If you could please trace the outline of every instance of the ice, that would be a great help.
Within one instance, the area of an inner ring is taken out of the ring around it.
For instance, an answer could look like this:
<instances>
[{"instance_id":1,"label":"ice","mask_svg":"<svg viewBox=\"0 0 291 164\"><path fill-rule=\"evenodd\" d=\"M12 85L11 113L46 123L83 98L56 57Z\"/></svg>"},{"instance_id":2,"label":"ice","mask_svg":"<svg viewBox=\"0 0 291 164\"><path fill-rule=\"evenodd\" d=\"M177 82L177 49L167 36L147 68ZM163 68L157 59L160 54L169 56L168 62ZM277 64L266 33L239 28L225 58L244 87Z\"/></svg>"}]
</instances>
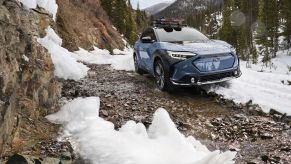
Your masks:
<instances>
[{"instance_id":1,"label":"ice","mask_svg":"<svg viewBox=\"0 0 291 164\"><path fill-rule=\"evenodd\" d=\"M287 84L287 81L291 81L291 76L287 66L291 66L291 56L286 55L287 51L280 51L277 58L272 59L272 67L262 67L261 63L256 65L250 65L245 62L241 62L241 70L243 74L240 78L233 80L229 82L229 86L214 85L210 88L209 92L214 92L224 96L224 98L233 100L237 103L246 103L251 100L254 104L258 104L262 108L264 112L269 113L270 109L274 109L282 113L286 113L287 115L291 115L291 86Z\"/></svg>"},{"instance_id":2,"label":"ice","mask_svg":"<svg viewBox=\"0 0 291 164\"><path fill-rule=\"evenodd\" d=\"M47 34L44 38L40 38L39 37L38 42L47 49L50 54L55 67L55 71L54 72L57 77L65 79L79 80L87 75L87 71L90 69L88 67L81 63L77 62L77 60L71 57L72 55L73 54L66 49L62 47L61 48L62 40L55 32L50 26L46 30Z\"/></svg>"},{"instance_id":3,"label":"ice","mask_svg":"<svg viewBox=\"0 0 291 164\"><path fill-rule=\"evenodd\" d=\"M113 50L113 54L112 56L108 50L106 50L100 49L96 47L95 46L93 51L87 51L79 47L79 51L73 52L75 53L71 56L79 61L80 61L91 64L110 64L113 69L118 70L133 71L134 69L133 53L133 49L129 47L128 48L126 47L123 51L116 49Z\"/></svg>"},{"instance_id":4,"label":"ice","mask_svg":"<svg viewBox=\"0 0 291 164\"><path fill-rule=\"evenodd\" d=\"M98 97L91 97L87 98L77 98L67 104L57 113L45 117L52 122L62 124L62 138L70 138L70 142L74 145L76 151L84 158L95 164L229 164L234 163L233 159L237 153L231 152L220 153L220 151L211 152L203 145L193 137L186 137L179 132L165 109L159 109L155 112L152 124L147 131L144 125L133 121L129 121L118 130L115 130L113 123L106 121L98 116L99 111L100 101Z\"/></svg>"},{"instance_id":5,"label":"ice","mask_svg":"<svg viewBox=\"0 0 291 164\"><path fill-rule=\"evenodd\" d=\"M36 8L38 6L43 8L47 11L53 15L53 19L56 20L56 16L58 8L58 5L56 4L56 0L19 0L25 7L30 8Z\"/></svg>"}]
</instances>

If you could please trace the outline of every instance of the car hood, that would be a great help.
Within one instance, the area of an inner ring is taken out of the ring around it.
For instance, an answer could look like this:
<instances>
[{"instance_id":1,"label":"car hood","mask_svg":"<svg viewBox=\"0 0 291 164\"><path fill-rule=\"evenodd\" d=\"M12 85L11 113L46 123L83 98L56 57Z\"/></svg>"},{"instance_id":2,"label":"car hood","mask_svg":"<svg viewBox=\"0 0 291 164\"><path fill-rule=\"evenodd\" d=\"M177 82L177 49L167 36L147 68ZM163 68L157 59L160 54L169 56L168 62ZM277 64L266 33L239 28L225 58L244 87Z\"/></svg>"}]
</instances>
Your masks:
<instances>
[{"instance_id":1,"label":"car hood","mask_svg":"<svg viewBox=\"0 0 291 164\"><path fill-rule=\"evenodd\" d=\"M232 46L229 44L223 41L217 40L208 40L210 41L202 42L197 42L193 43L189 42L179 43L161 42L160 43L161 49L167 50L170 51L184 51L196 53L200 55L206 55L215 54L228 53L232 52Z\"/></svg>"}]
</instances>

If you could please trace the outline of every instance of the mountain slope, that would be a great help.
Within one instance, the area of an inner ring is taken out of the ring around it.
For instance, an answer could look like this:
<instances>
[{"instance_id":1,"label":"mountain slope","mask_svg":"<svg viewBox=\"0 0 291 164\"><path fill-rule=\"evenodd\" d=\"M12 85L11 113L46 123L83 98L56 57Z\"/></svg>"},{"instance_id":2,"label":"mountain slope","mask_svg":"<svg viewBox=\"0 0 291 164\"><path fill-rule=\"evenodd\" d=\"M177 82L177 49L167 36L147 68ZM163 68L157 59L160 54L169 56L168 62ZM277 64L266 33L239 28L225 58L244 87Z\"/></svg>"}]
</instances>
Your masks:
<instances>
[{"instance_id":1,"label":"mountain slope","mask_svg":"<svg viewBox=\"0 0 291 164\"><path fill-rule=\"evenodd\" d=\"M223 0L178 0L176 1L165 9L160 12L156 13L154 16L155 18L164 17L184 17L190 15L199 11L204 10L208 7L219 7L223 4Z\"/></svg>"},{"instance_id":2,"label":"mountain slope","mask_svg":"<svg viewBox=\"0 0 291 164\"><path fill-rule=\"evenodd\" d=\"M152 6L145 9L144 10L151 15L154 15L160 12L172 4L174 2L162 2L164 3L160 3Z\"/></svg>"},{"instance_id":3,"label":"mountain slope","mask_svg":"<svg viewBox=\"0 0 291 164\"><path fill-rule=\"evenodd\" d=\"M123 48L124 46L121 36L112 26L112 24L108 17L106 12L102 8L100 0L86 0L82 2L75 0L56 0L59 7L57 15L56 26L57 24L57 31L60 35L63 40L63 46L67 48L72 51L78 50L78 47L81 47L85 49L90 49L94 46L98 46L100 48L112 49L117 48Z\"/></svg>"}]
</instances>

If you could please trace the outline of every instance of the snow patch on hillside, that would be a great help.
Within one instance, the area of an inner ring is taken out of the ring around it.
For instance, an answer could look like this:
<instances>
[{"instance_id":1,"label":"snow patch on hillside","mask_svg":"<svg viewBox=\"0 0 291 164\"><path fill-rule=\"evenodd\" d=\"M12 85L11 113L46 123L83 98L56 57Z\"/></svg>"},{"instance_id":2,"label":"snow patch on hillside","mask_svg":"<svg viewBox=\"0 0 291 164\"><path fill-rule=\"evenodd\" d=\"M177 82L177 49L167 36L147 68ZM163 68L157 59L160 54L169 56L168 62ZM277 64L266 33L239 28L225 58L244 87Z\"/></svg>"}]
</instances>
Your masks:
<instances>
[{"instance_id":1,"label":"snow patch on hillside","mask_svg":"<svg viewBox=\"0 0 291 164\"><path fill-rule=\"evenodd\" d=\"M203 145L193 137L186 137L178 131L165 109L158 109L154 115L153 121L148 130L147 131L143 124L132 121L129 121L118 130L114 130L114 124L99 117L99 111L100 101L98 97L92 97L88 98L78 98L65 105L58 113L47 116L46 118L52 122L63 125L62 137L69 138L72 143L83 158L90 160L91 163L96 164L229 164L234 163L235 152L230 152L220 153L220 151L211 152Z\"/></svg>"},{"instance_id":2,"label":"snow patch on hillside","mask_svg":"<svg viewBox=\"0 0 291 164\"><path fill-rule=\"evenodd\" d=\"M133 49L129 47L125 48L123 51L116 49L113 50L113 54L112 56L108 50L100 49L96 47L95 46L93 51L88 51L81 48L79 48L80 50L75 52L72 55L72 57L79 61L81 61L90 64L110 64L113 69L118 70L133 71L134 69L133 53Z\"/></svg>"},{"instance_id":3,"label":"snow patch on hillside","mask_svg":"<svg viewBox=\"0 0 291 164\"><path fill-rule=\"evenodd\" d=\"M291 115L291 87L288 83L288 81L291 81L291 73L288 66L291 66L291 56L287 56L286 53L288 51L279 51L277 58L273 58L271 67L265 67L263 64L251 65L244 62L241 63L241 70L243 74L240 78L230 81L229 84L224 86L220 85L214 85L210 88L209 92L214 92L224 96L224 98L233 100L237 103L246 103L251 100L254 104L258 104L262 108L264 112L269 113L270 109L274 109L282 113L286 113L287 115Z\"/></svg>"},{"instance_id":4,"label":"snow patch on hillside","mask_svg":"<svg viewBox=\"0 0 291 164\"><path fill-rule=\"evenodd\" d=\"M53 15L53 19L56 20L56 16L58 8L58 6L56 2L56 0L19 0L25 7L30 8L36 8L38 6L43 8L47 11Z\"/></svg>"},{"instance_id":5,"label":"snow patch on hillside","mask_svg":"<svg viewBox=\"0 0 291 164\"><path fill-rule=\"evenodd\" d=\"M90 69L88 67L81 63L77 62L77 60L71 57L72 55L73 54L66 49L62 47L61 48L62 42L62 40L55 32L51 27L46 28L47 35L43 38L39 38L38 41L41 45L47 49L51 56L52 60L53 63L55 67L55 71L54 73L57 77L65 79L79 80L87 75L87 71Z\"/></svg>"}]
</instances>

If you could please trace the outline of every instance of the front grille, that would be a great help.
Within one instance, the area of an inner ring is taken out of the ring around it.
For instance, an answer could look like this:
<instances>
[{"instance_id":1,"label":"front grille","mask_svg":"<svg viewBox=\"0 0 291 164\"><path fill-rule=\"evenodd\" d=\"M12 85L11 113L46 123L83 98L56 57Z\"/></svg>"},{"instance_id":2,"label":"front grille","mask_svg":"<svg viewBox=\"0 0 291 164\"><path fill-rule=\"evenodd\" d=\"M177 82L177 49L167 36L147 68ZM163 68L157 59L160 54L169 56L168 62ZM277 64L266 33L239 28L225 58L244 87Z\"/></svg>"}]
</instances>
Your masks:
<instances>
[{"instance_id":1,"label":"front grille","mask_svg":"<svg viewBox=\"0 0 291 164\"><path fill-rule=\"evenodd\" d=\"M224 54L220 55L202 56L198 58L193 62L193 63L197 69L202 72L210 72L219 71L227 69L232 68L235 62L235 57L231 54Z\"/></svg>"},{"instance_id":2,"label":"front grille","mask_svg":"<svg viewBox=\"0 0 291 164\"><path fill-rule=\"evenodd\" d=\"M215 74L211 75L201 76L199 80L201 82L205 82L218 80L223 79L229 77L233 77L234 75L234 73L232 72L227 72L223 73Z\"/></svg>"}]
</instances>

